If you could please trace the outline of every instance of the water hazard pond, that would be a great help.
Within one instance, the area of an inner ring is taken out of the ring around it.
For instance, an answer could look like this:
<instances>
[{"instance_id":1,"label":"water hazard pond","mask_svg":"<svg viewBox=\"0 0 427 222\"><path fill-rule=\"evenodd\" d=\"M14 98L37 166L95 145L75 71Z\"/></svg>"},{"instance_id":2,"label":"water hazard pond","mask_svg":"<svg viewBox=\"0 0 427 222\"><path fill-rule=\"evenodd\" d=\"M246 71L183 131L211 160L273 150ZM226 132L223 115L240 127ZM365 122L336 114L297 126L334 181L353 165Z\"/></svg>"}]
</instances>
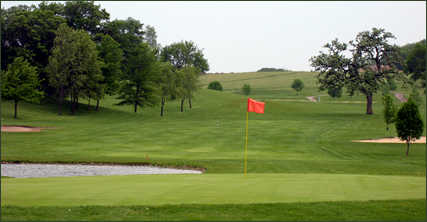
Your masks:
<instances>
[{"instance_id":1,"label":"water hazard pond","mask_svg":"<svg viewBox=\"0 0 427 222\"><path fill-rule=\"evenodd\" d=\"M201 174L203 171L195 170L177 169L146 166L136 166L114 165L100 165L78 164L30 164L24 163L16 164L9 163L5 164L1 164L1 175L4 176L20 178L29 178L52 177L82 176L96 176L119 175L129 175L152 174Z\"/></svg>"}]
</instances>

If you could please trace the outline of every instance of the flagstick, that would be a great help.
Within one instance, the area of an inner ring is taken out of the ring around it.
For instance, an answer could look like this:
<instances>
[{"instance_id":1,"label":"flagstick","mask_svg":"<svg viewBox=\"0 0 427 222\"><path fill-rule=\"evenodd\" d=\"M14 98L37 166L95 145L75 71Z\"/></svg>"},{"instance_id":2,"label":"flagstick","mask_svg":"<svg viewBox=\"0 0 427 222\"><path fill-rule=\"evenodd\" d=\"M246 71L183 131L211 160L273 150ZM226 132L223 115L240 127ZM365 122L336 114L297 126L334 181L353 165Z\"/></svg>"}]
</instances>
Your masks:
<instances>
[{"instance_id":1,"label":"flagstick","mask_svg":"<svg viewBox=\"0 0 427 222\"><path fill-rule=\"evenodd\" d=\"M248 136L248 113L250 112L247 112L246 119L246 137L245 144L244 159L244 175L248 174L247 173L247 152Z\"/></svg>"}]
</instances>

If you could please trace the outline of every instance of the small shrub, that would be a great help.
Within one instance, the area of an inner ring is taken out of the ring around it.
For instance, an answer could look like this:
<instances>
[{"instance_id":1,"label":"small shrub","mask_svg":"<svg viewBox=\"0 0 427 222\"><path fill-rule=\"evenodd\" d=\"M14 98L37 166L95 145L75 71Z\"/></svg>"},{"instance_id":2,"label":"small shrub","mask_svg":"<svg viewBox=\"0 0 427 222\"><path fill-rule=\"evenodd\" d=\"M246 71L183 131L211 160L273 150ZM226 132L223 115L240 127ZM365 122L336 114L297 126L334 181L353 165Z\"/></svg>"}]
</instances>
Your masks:
<instances>
[{"instance_id":1,"label":"small shrub","mask_svg":"<svg viewBox=\"0 0 427 222\"><path fill-rule=\"evenodd\" d=\"M242 88L242 93L245 95L249 95L251 91L251 88L249 84L244 84Z\"/></svg>"},{"instance_id":2,"label":"small shrub","mask_svg":"<svg viewBox=\"0 0 427 222\"><path fill-rule=\"evenodd\" d=\"M212 81L214 82L210 82L208 86L208 89L216 90L221 91L223 90L223 88L219 81Z\"/></svg>"},{"instance_id":3,"label":"small shrub","mask_svg":"<svg viewBox=\"0 0 427 222\"><path fill-rule=\"evenodd\" d=\"M304 83L299 79L295 79L292 84L291 86L295 91L296 89L297 93L301 91L304 87Z\"/></svg>"}]
</instances>

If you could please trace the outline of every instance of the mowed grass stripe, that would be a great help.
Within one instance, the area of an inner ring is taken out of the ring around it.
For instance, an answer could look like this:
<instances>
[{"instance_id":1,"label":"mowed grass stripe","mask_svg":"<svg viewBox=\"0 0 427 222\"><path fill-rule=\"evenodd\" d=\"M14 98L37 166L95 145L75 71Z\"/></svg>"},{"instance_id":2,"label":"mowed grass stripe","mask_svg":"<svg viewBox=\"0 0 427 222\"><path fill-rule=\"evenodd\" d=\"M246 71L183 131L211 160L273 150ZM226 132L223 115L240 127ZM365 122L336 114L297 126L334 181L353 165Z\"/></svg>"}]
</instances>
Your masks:
<instances>
[{"instance_id":1,"label":"mowed grass stripe","mask_svg":"<svg viewBox=\"0 0 427 222\"><path fill-rule=\"evenodd\" d=\"M95 205L114 206L147 205L155 206L169 204L239 204L262 203L309 202L330 201L357 201L403 199L418 199L425 198L426 192L425 188L426 184L425 177L364 175L328 174L249 174L245 176L240 174L208 174L204 175L153 175L74 177L12 179L3 179L2 184L2 206L76 206Z\"/></svg>"}]
</instances>

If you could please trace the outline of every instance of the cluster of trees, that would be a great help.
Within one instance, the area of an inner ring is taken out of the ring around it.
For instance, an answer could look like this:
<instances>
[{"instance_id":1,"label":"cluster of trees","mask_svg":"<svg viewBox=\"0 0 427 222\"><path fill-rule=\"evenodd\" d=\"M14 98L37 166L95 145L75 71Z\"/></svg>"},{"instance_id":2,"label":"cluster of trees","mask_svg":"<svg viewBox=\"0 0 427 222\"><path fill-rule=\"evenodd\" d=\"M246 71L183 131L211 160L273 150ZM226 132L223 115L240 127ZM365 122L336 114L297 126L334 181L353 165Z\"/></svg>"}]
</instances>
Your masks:
<instances>
[{"instance_id":1,"label":"cluster of trees","mask_svg":"<svg viewBox=\"0 0 427 222\"><path fill-rule=\"evenodd\" d=\"M262 68L256 71L259 72L286 72L290 71L290 70L279 68Z\"/></svg>"},{"instance_id":2,"label":"cluster of trees","mask_svg":"<svg viewBox=\"0 0 427 222\"><path fill-rule=\"evenodd\" d=\"M154 27L148 25L144 27L141 22L132 18L110 21L108 12L101 8L92 1L71 1L63 3L43 2L38 5L12 7L8 9L1 9L1 29L2 70L7 70L2 86L3 95L5 99L21 100L33 100L43 95L48 99L55 99L58 104L59 113L62 114L62 107L67 98L72 114L78 109L79 99L96 100L96 110L105 95L116 95L119 100L118 105L132 104L136 113L138 107L161 105L161 115L163 115L165 104L168 99L181 99L181 112L187 99L191 110L191 100L198 87L198 78L200 74L209 70L209 65L202 52L193 41L182 41L163 47L157 43L157 36ZM11 75L23 76L22 72L31 68L31 76L37 76L36 80L31 79L32 90L26 90L27 95L18 96L10 95L17 83ZM17 71L14 67L21 66L27 67Z\"/></svg>"}]
</instances>

